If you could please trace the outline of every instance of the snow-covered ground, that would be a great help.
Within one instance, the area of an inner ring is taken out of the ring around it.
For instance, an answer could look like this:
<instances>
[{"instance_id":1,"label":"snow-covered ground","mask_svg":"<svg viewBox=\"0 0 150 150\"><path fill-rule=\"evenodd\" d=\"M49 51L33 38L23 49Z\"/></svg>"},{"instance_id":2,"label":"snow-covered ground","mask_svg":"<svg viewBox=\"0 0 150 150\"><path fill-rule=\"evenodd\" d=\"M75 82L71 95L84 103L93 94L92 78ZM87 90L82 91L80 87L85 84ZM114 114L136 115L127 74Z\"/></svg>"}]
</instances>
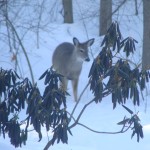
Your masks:
<instances>
[{"instance_id":1,"label":"snow-covered ground","mask_svg":"<svg viewBox=\"0 0 150 150\"><path fill-rule=\"evenodd\" d=\"M39 48L36 47L36 37L32 33L28 33L24 41L24 45L27 50L32 66L35 79L42 92L44 88L42 81L38 81L38 79L43 72L50 67L52 63L51 60L53 52L56 46L60 43L65 41L72 42L72 37L77 37L81 42L91 38L95 38L95 42L91 48L94 56L100 51L100 45L102 38L98 36L98 19L96 22L96 18L83 20L81 18L81 11L78 11L79 3L74 3L75 7L75 24L63 24L55 22L49 25L51 32L40 32ZM100 134L94 133L80 126L77 126L71 130L74 136L69 135L68 144L61 144L63 143L56 144L49 149L54 150L97 150L101 149L108 150L112 149L119 150L134 150L132 149L141 150L150 150L150 115L150 105L149 96L145 96L148 93L144 93L145 101L141 101L141 107L134 107L130 99L125 105L136 112L139 111L139 115L144 132L144 139L141 139L139 143L136 140L136 135L132 140L131 137L132 132L130 131L123 134L110 135L108 134ZM122 128L116 124L123 119L124 115L130 116L127 111L117 104L116 110L113 110L111 101L111 97L106 97L101 103L97 104L94 103L88 107L81 118L80 122L95 130L102 131L108 131L112 132L118 131ZM142 18L135 17L131 17L119 18L117 14L114 19L119 21L121 31L124 38L128 36L132 36L140 42L137 46L137 50L136 57L132 58L136 61L140 60L141 52L142 22ZM42 131L43 135L42 141L38 142L38 134L35 132L29 132L28 136L28 140L25 146L23 144L21 148L16 148L19 150L42 150L48 142L48 139L51 139L52 135L51 133L47 133L43 127ZM87 62L84 63L82 73L81 73L78 91L80 94L86 84L88 80L88 73L92 63L93 59L91 55L91 61L87 63ZM12 68L14 67L13 61L12 63L8 52L2 50L0 58L1 67L5 69ZM78 107L74 115L77 116L85 104L91 100L93 96L89 88L84 94ZM21 51L19 54L19 60L22 68L23 76L26 77L26 76L30 78L29 70L23 54ZM16 149L10 144L9 138L4 139L0 135L0 150L5 150L3 149L12 150ZM72 97L68 95L67 99L67 103L68 111L72 110L75 104ZM90 8L85 7L85 3L82 1L80 5L82 11ZM132 13L129 2L129 8L125 7L119 14L125 11L126 15L130 9ZM72 96L72 90L69 82L68 91ZM97 11L97 4L90 3L92 8L96 7ZM25 115L24 111L19 118L23 118ZM93 1L88 0L88 3Z\"/></svg>"}]
</instances>

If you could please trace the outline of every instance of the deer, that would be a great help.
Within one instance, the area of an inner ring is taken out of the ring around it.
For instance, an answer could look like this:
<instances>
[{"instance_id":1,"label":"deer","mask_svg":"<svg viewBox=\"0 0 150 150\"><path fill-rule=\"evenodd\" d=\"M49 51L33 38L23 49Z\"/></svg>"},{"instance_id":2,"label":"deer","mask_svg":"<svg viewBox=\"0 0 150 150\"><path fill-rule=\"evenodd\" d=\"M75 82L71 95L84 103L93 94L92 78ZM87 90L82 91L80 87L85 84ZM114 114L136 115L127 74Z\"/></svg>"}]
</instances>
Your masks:
<instances>
[{"instance_id":1,"label":"deer","mask_svg":"<svg viewBox=\"0 0 150 150\"><path fill-rule=\"evenodd\" d=\"M85 61L89 62L90 61L89 54L89 49L88 49L94 42L94 38L91 39L85 42L79 42L79 41L75 36L73 39L73 44L68 42L64 42L58 45L54 51L52 58L52 60L53 68L55 69L57 73L61 74L63 76L61 80L61 88L65 91L67 91L68 80L71 80L72 84L74 99L77 103L78 97L78 93L77 95L79 77L82 69L83 62Z\"/></svg>"}]
</instances>

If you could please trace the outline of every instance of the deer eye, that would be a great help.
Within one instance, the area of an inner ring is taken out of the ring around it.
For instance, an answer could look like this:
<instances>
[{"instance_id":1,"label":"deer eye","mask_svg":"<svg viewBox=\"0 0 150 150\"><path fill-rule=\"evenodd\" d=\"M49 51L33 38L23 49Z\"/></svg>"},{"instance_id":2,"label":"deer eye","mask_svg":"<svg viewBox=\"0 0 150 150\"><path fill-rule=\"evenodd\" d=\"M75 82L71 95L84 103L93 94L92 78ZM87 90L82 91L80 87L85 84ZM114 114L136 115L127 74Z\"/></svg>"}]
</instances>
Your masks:
<instances>
[{"instance_id":1,"label":"deer eye","mask_svg":"<svg viewBox=\"0 0 150 150\"><path fill-rule=\"evenodd\" d=\"M83 53L84 51L84 49L80 49L80 52Z\"/></svg>"}]
</instances>

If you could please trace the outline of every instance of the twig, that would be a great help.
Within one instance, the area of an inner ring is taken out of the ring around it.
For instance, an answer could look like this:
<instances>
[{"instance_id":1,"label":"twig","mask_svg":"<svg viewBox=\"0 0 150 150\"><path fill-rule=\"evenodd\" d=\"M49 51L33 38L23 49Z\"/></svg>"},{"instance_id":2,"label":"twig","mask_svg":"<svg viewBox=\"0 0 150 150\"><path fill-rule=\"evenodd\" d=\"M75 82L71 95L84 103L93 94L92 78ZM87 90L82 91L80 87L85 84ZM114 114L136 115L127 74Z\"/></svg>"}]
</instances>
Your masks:
<instances>
[{"instance_id":1,"label":"twig","mask_svg":"<svg viewBox=\"0 0 150 150\"><path fill-rule=\"evenodd\" d=\"M41 31L39 31L42 17L43 10L44 6L45 0L43 0L41 3L39 15L37 26L37 48L39 48L39 32Z\"/></svg>"},{"instance_id":2,"label":"twig","mask_svg":"<svg viewBox=\"0 0 150 150\"><path fill-rule=\"evenodd\" d=\"M135 15L138 15L138 9L137 4L137 0L135 0Z\"/></svg>"},{"instance_id":3,"label":"twig","mask_svg":"<svg viewBox=\"0 0 150 150\"><path fill-rule=\"evenodd\" d=\"M84 105L84 106L77 118L75 122L76 123L74 123L68 128L70 129L77 125L79 120L81 117L83 113L87 107L88 106L95 101L94 100L93 98L91 101ZM72 117L72 116L71 115L71 117Z\"/></svg>"},{"instance_id":4,"label":"twig","mask_svg":"<svg viewBox=\"0 0 150 150\"><path fill-rule=\"evenodd\" d=\"M124 5L127 0L123 0L120 4L112 13L110 17L114 14Z\"/></svg>"},{"instance_id":5,"label":"twig","mask_svg":"<svg viewBox=\"0 0 150 150\"><path fill-rule=\"evenodd\" d=\"M139 68L142 64L141 63L137 64L132 61L132 60L125 58L121 58L121 59L128 62L133 65L137 68ZM119 56L115 56L115 57L120 59L120 58Z\"/></svg>"},{"instance_id":6,"label":"twig","mask_svg":"<svg viewBox=\"0 0 150 150\"><path fill-rule=\"evenodd\" d=\"M99 134L119 134L119 133L124 133L129 130L131 126L131 124L126 129L125 128L127 126L123 125L122 129L120 131L116 131L116 132L104 132L104 131L97 131L90 128L83 124L78 122L77 124L93 132L95 132L95 133L99 133ZM125 130L124 129L125 129Z\"/></svg>"},{"instance_id":7,"label":"twig","mask_svg":"<svg viewBox=\"0 0 150 150\"><path fill-rule=\"evenodd\" d=\"M23 51L28 64L31 76L33 86L35 84L34 79L32 68L30 63L29 58L25 49L19 36L15 28L7 16L5 16L7 20L15 34L21 47Z\"/></svg>"},{"instance_id":8,"label":"twig","mask_svg":"<svg viewBox=\"0 0 150 150\"><path fill-rule=\"evenodd\" d=\"M90 79L89 81L81 93L79 97L77 102L76 103L74 108L73 109L69 119L71 122L71 119L79 103L81 99L81 98L86 90L90 83Z\"/></svg>"},{"instance_id":9,"label":"twig","mask_svg":"<svg viewBox=\"0 0 150 150\"><path fill-rule=\"evenodd\" d=\"M84 28L85 28L86 35L89 40L89 38L88 32L85 21L84 20L83 14L80 7L79 3L76 1L77 4L80 12L81 14L82 19ZM93 59L94 59L94 56L91 49L90 48L90 52Z\"/></svg>"},{"instance_id":10,"label":"twig","mask_svg":"<svg viewBox=\"0 0 150 150\"><path fill-rule=\"evenodd\" d=\"M7 20L6 21L6 25L8 37L8 40L10 52L12 52L12 49L10 37L10 33ZM5 11L6 11L5 14L7 17L8 19L8 11L7 7L8 9L8 4L6 0L5 8L6 6Z\"/></svg>"},{"instance_id":11,"label":"twig","mask_svg":"<svg viewBox=\"0 0 150 150\"><path fill-rule=\"evenodd\" d=\"M83 124L78 122L77 120L75 120L75 118L72 116L72 118L74 120L74 122L77 122L77 124L76 125L79 125L95 133L99 133L99 134L119 134L119 133L124 133L124 132L128 131L132 124L129 125L126 129L125 128L126 127L125 124L123 125L122 129L120 131L116 131L116 132L104 132L104 131L96 131L96 130L92 129L89 127ZM71 114L69 112L67 112L71 116ZM124 129L125 129L125 130Z\"/></svg>"}]
</instances>

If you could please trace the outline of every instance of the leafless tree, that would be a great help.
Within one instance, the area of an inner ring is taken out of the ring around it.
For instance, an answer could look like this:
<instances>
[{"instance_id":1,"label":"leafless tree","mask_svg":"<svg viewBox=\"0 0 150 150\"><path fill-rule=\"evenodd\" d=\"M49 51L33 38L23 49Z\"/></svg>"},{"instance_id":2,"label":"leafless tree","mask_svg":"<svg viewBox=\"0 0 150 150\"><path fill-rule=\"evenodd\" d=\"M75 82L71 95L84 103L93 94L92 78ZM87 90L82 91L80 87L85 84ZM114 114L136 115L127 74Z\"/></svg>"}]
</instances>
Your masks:
<instances>
[{"instance_id":1,"label":"leafless tree","mask_svg":"<svg viewBox=\"0 0 150 150\"><path fill-rule=\"evenodd\" d=\"M72 0L62 0L64 12L64 23L73 23L73 11L72 4Z\"/></svg>"},{"instance_id":2,"label":"leafless tree","mask_svg":"<svg viewBox=\"0 0 150 150\"><path fill-rule=\"evenodd\" d=\"M100 21L99 34L100 36L106 34L107 30L110 25L112 21L112 0L100 0L100 10L99 23Z\"/></svg>"},{"instance_id":3,"label":"leafless tree","mask_svg":"<svg viewBox=\"0 0 150 150\"><path fill-rule=\"evenodd\" d=\"M148 69L150 69L150 1L148 0L143 0L143 51L142 62L142 66L143 70Z\"/></svg>"}]
</instances>

